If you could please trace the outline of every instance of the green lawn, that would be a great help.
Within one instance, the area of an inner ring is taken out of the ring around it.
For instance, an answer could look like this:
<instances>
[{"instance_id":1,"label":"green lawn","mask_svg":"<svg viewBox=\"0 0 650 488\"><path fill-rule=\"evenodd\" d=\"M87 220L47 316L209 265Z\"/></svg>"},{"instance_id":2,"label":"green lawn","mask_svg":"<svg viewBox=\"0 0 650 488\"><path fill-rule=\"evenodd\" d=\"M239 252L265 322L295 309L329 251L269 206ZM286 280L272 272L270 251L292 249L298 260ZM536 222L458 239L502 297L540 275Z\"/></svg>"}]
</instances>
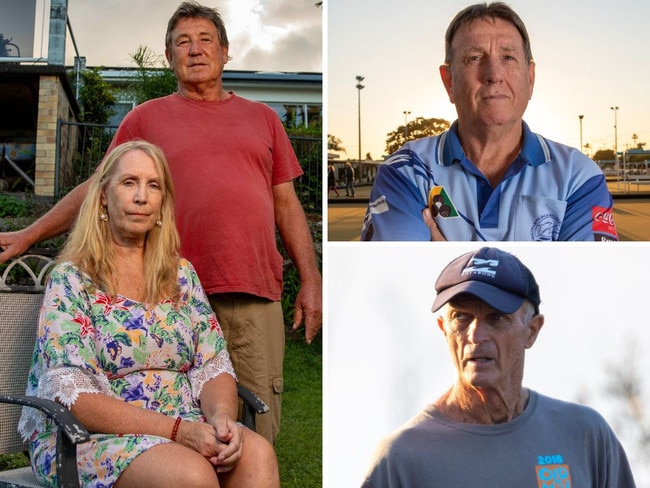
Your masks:
<instances>
[{"instance_id":1,"label":"green lawn","mask_svg":"<svg viewBox=\"0 0 650 488\"><path fill-rule=\"evenodd\" d=\"M314 488L322 486L322 339L320 334L309 347L304 341L304 328L297 333L289 335L287 339L284 369L284 388L280 434L276 442L276 450L280 468L281 482L282 488Z\"/></svg>"}]
</instances>

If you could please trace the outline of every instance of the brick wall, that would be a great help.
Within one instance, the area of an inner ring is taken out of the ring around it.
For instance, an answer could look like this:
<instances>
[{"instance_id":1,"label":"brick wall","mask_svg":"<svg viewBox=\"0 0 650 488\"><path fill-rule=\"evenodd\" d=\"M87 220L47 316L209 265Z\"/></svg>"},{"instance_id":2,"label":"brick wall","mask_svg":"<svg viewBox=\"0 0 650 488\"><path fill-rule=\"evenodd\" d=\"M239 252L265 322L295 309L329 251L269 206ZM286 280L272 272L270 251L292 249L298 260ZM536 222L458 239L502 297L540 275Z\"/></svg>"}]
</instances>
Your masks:
<instances>
[{"instance_id":1,"label":"brick wall","mask_svg":"<svg viewBox=\"0 0 650 488\"><path fill-rule=\"evenodd\" d=\"M55 182L57 143L57 118L66 121L74 120L70 103L59 77L44 75L40 77L39 89L37 131L36 136L35 181L34 192L36 196L53 197L55 193Z\"/></svg>"}]
</instances>

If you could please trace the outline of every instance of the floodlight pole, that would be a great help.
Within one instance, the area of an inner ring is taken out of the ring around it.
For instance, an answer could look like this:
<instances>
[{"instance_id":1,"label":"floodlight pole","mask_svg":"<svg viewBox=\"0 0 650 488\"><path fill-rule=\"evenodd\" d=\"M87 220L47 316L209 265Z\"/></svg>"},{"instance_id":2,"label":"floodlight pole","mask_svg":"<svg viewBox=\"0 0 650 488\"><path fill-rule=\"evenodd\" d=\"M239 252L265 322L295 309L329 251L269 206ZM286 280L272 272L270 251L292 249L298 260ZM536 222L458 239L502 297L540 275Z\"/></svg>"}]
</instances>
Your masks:
<instances>
[{"instance_id":1,"label":"floodlight pole","mask_svg":"<svg viewBox=\"0 0 650 488\"><path fill-rule=\"evenodd\" d=\"M618 106L613 106L609 108L614 111L614 132L615 138L614 145L615 161L615 165L617 172L619 169L618 153L617 146L617 112L619 108Z\"/></svg>"},{"instance_id":2,"label":"floodlight pole","mask_svg":"<svg viewBox=\"0 0 650 488\"><path fill-rule=\"evenodd\" d=\"M358 90L358 159L359 167L360 169L361 155L361 111L360 98L361 90L365 87L361 83L365 77L357 75L356 77L357 83L356 87Z\"/></svg>"},{"instance_id":3,"label":"floodlight pole","mask_svg":"<svg viewBox=\"0 0 650 488\"><path fill-rule=\"evenodd\" d=\"M580 151L583 152L583 127L582 123L584 115L579 115L580 129Z\"/></svg>"},{"instance_id":4,"label":"floodlight pole","mask_svg":"<svg viewBox=\"0 0 650 488\"><path fill-rule=\"evenodd\" d=\"M408 138L408 133L407 118L410 113L411 115L411 111L406 111L406 109L403 113L405 118L404 132L405 142Z\"/></svg>"}]
</instances>

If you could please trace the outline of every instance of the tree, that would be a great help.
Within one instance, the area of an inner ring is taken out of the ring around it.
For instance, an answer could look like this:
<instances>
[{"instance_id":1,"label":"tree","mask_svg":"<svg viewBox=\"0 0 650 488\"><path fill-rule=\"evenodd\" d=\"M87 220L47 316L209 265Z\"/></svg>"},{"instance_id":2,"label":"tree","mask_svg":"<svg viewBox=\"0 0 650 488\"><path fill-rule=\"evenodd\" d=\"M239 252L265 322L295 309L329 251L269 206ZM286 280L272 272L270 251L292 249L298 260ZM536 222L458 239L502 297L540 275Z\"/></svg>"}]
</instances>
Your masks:
<instances>
[{"instance_id":1,"label":"tree","mask_svg":"<svg viewBox=\"0 0 650 488\"><path fill-rule=\"evenodd\" d=\"M595 161L611 161L615 160L614 150L610 149L599 149L599 150L595 152L592 158Z\"/></svg>"},{"instance_id":2,"label":"tree","mask_svg":"<svg viewBox=\"0 0 650 488\"><path fill-rule=\"evenodd\" d=\"M401 125L394 131L387 134L386 145L386 153L391 154L398 150L406 142L412 140L420 139L424 137L437 135L445 131L450 127L450 123L444 119L432 118L426 119L422 117L418 117L410 122L406 125Z\"/></svg>"},{"instance_id":3,"label":"tree","mask_svg":"<svg viewBox=\"0 0 650 488\"><path fill-rule=\"evenodd\" d=\"M130 86L135 95L136 103L139 104L151 99L168 95L176 91L177 87L177 80L172 70L168 67L165 59L146 46L139 46L135 53L130 54L132 61L137 65L137 77Z\"/></svg>"},{"instance_id":4,"label":"tree","mask_svg":"<svg viewBox=\"0 0 650 488\"><path fill-rule=\"evenodd\" d=\"M79 87L79 103L81 110L79 117L79 121L92 126L86 130L82 130L80 136L83 140L79 142L84 149L80 155L73 158L70 165L64 165L59 172L60 195L64 195L74 187L86 179L96 167L105 152L113 134L113 130L106 126L115 112L114 107L116 100L113 89L101 76L98 68L81 71L81 83ZM95 127L99 125L104 127Z\"/></svg>"},{"instance_id":5,"label":"tree","mask_svg":"<svg viewBox=\"0 0 650 488\"><path fill-rule=\"evenodd\" d=\"M639 150L644 150L646 143L644 142L639 142L639 137L635 132L632 136L633 143L633 147L630 149ZM648 158L644 155L627 155L627 161L634 163L643 162Z\"/></svg>"},{"instance_id":6,"label":"tree","mask_svg":"<svg viewBox=\"0 0 650 488\"><path fill-rule=\"evenodd\" d=\"M639 137L635 132L632 136L633 144L634 145L633 149L643 150L646 143L644 142L638 142Z\"/></svg>"},{"instance_id":7,"label":"tree","mask_svg":"<svg viewBox=\"0 0 650 488\"><path fill-rule=\"evenodd\" d=\"M621 355L621 359L618 363L608 364L605 370L608 376L606 387L606 392L616 408L613 425L621 439L631 448L627 454L634 466L639 470L634 473L638 481L650 479L650 412L647 407L647 395L643 388L644 373L636 360L639 356L638 344L631 339L628 344L628 351Z\"/></svg>"},{"instance_id":8,"label":"tree","mask_svg":"<svg viewBox=\"0 0 650 488\"><path fill-rule=\"evenodd\" d=\"M345 148L343 147L342 142L339 138L333 135L329 134L328 135L328 140L327 145L328 143L327 149L333 151L337 151L346 152Z\"/></svg>"},{"instance_id":9,"label":"tree","mask_svg":"<svg viewBox=\"0 0 650 488\"><path fill-rule=\"evenodd\" d=\"M80 116L81 122L100 124L107 124L110 119L115 112L113 108L116 100L111 87L101 76L97 69L83 71L81 74L82 80L82 85L79 91L79 99L82 110Z\"/></svg>"}]
</instances>

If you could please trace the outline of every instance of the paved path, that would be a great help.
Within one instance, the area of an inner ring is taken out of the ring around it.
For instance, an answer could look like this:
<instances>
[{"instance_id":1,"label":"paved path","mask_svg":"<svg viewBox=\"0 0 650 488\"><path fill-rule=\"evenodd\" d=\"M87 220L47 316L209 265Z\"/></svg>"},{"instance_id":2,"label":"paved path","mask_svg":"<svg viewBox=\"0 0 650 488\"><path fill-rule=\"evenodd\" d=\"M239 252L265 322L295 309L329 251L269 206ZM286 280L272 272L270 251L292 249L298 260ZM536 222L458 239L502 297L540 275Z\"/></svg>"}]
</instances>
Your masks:
<instances>
[{"instance_id":1,"label":"paved path","mask_svg":"<svg viewBox=\"0 0 650 488\"><path fill-rule=\"evenodd\" d=\"M619 235L620 241L650 241L650 193L630 191L626 193L620 192L614 183L610 188L615 200L614 209L614 217ZM330 198L328 206L328 241L359 241L361 228L370 190L369 186L357 187L355 198Z\"/></svg>"},{"instance_id":2,"label":"paved path","mask_svg":"<svg viewBox=\"0 0 650 488\"><path fill-rule=\"evenodd\" d=\"M614 217L620 241L650 241L650 198L636 199L615 199L614 210Z\"/></svg>"},{"instance_id":3,"label":"paved path","mask_svg":"<svg viewBox=\"0 0 650 488\"><path fill-rule=\"evenodd\" d=\"M361 228L368 202L371 186L358 186L355 190L356 196L353 198L345 197L345 189L339 189L339 192L342 196L338 198L331 192L328 202L328 241L360 241L360 236Z\"/></svg>"}]
</instances>

